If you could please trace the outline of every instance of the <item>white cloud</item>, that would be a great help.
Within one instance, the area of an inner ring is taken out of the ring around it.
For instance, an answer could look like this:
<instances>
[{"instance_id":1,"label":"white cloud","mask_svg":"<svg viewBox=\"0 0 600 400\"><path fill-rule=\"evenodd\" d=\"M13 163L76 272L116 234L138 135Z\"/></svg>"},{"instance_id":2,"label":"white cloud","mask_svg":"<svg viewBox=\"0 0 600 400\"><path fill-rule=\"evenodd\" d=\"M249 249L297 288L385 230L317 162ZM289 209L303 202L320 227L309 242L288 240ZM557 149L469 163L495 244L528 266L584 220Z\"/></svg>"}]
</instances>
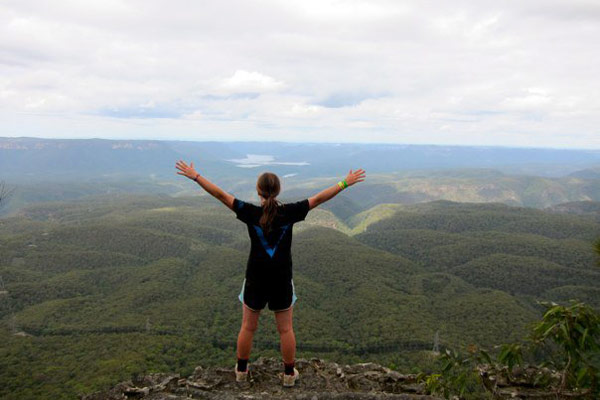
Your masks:
<instances>
[{"instance_id":1,"label":"white cloud","mask_svg":"<svg viewBox=\"0 0 600 400\"><path fill-rule=\"evenodd\" d=\"M284 83L266 75L256 72L251 72L243 70L237 70L230 78L224 79L218 84L217 89L219 92L232 93L262 93L280 90L284 87Z\"/></svg>"},{"instance_id":2,"label":"white cloud","mask_svg":"<svg viewBox=\"0 0 600 400\"><path fill-rule=\"evenodd\" d=\"M58 1L6 0L0 3L0 125L4 136L140 137L238 140L381 141L427 143L524 145L544 144L555 147L600 147L600 43L600 2L531 0L515 3L458 0L454 2L323 0L246 2L238 0L196 2L144 0Z\"/></svg>"}]
</instances>

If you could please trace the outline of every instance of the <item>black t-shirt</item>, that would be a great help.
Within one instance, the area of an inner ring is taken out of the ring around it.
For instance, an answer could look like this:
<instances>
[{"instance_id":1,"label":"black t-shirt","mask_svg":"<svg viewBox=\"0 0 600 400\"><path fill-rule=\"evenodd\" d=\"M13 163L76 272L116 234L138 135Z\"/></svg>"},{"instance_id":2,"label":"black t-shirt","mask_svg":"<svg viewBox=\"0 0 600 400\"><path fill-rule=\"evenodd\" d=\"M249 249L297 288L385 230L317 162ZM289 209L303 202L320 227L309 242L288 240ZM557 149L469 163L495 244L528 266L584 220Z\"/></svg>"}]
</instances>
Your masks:
<instances>
[{"instance_id":1,"label":"black t-shirt","mask_svg":"<svg viewBox=\"0 0 600 400\"><path fill-rule=\"evenodd\" d=\"M246 279L253 280L268 281L292 278L292 262L291 249L293 224L300 221L304 220L309 210L309 203L308 199L292 203L286 203L278 207L278 212L271 225L270 231L266 234L260 226L259 222L263 211L262 207L235 198L233 206L237 218L247 224L248 231L251 241L251 247L246 270Z\"/></svg>"}]
</instances>

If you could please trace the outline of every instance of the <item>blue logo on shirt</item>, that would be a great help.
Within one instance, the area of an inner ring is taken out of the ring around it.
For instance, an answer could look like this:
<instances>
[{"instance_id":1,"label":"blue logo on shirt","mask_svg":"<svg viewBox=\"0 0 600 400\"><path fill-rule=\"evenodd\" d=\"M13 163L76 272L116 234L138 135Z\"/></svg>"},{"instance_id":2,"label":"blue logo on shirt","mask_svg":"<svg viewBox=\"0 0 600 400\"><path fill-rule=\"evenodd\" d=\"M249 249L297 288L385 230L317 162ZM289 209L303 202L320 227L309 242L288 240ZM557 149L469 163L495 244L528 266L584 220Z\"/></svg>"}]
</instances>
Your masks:
<instances>
[{"instance_id":1,"label":"blue logo on shirt","mask_svg":"<svg viewBox=\"0 0 600 400\"><path fill-rule=\"evenodd\" d=\"M260 227L261 226L253 225L261 242L266 251L272 259L279 243L285 234L290 225L291 224L286 224L288 225L283 225L281 226L282 230L282 232L276 244L272 247L270 246L265 237L263 231Z\"/></svg>"}]
</instances>

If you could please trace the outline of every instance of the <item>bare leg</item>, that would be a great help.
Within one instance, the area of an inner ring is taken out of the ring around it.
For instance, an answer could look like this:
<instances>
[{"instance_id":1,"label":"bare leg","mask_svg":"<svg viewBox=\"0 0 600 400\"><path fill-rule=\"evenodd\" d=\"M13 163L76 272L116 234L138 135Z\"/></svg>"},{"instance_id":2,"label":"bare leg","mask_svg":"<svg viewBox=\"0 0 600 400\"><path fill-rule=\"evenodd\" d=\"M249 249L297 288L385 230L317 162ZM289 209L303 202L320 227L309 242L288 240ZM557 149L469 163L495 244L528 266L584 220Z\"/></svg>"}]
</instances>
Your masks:
<instances>
[{"instance_id":1,"label":"bare leg","mask_svg":"<svg viewBox=\"0 0 600 400\"><path fill-rule=\"evenodd\" d=\"M293 306L289 309L284 311L275 312L275 316L277 325L277 329L280 335L280 341L282 357L284 363L290 364L295 361L296 345L296 341L292 323L292 318Z\"/></svg>"},{"instance_id":2,"label":"bare leg","mask_svg":"<svg viewBox=\"0 0 600 400\"><path fill-rule=\"evenodd\" d=\"M244 303L243 308L243 314L242 323L237 342L237 359L249 359L252 345L253 337L258 325L258 320L260 315L260 311L255 311L250 309Z\"/></svg>"}]
</instances>

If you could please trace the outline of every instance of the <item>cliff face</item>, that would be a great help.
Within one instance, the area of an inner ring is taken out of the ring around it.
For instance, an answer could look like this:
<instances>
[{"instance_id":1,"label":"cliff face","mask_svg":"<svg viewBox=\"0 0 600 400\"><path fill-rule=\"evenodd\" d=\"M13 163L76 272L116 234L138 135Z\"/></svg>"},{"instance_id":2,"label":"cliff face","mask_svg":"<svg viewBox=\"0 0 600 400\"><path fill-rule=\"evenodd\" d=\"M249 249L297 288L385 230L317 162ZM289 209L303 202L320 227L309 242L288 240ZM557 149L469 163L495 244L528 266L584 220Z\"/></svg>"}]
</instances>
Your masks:
<instances>
[{"instance_id":1,"label":"cliff face","mask_svg":"<svg viewBox=\"0 0 600 400\"><path fill-rule=\"evenodd\" d=\"M148 400L170 399L174 400L191 398L220 400L239 399L287 399L308 400L347 399L364 400L368 399L437 400L437 397L425 395L423 387L416 382L416 375L404 375L374 363L343 365L318 359L305 360L301 359L297 360L296 365L301 377L293 388L284 388L281 383L282 361L271 358L261 358L250 364L248 382L236 383L233 367L227 368L212 367L208 368L197 367L192 375L183 379L177 374L156 373L136 378L130 381L121 382L110 390L82 396L81 400L112 400L134 398L140 398Z\"/></svg>"}]
</instances>

